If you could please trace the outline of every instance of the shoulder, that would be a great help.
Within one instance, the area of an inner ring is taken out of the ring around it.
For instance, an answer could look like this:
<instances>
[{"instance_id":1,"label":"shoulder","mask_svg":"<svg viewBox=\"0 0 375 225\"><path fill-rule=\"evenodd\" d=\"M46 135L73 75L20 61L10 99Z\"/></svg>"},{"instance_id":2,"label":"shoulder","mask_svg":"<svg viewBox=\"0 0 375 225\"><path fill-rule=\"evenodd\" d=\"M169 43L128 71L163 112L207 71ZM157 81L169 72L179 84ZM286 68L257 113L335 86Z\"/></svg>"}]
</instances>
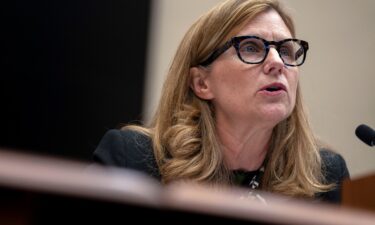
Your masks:
<instances>
[{"instance_id":1,"label":"shoulder","mask_svg":"<svg viewBox=\"0 0 375 225\"><path fill-rule=\"evenodd\" d=\"M342 183L344 179L349 179L350 175L344 159L340 154L336 153L331 150L322 148L324 149L320 149L320 154L322 161L322 170L324 178L324 183L329 184L333 184L334 188L330 191L319 194L320 198L324 201L334 203L340 203L341 201Z\"/></svg>"},{"instance_id":2,"label":"shoulder","mask_svg":"<svg viewBox=\"0 0 375 225\"><path fill-rule=\"evenodd\" d=\"M326 179L328 183L337 183L341 180L347 177L349 177L349 173L344 159L340 154L336 153L331 150L324 148L320 150L320 154L322 161L322 169Z\"/></svg>"},{"instance_id":3,"label":"shoulder","mask_svg":"<svg viewBox=\"0 0 375 225\"><path fill-rule=\"evenodd\" d=\"M153 152L152 143L151 138L139 132L128 129L124 130L113 129L106 132L93 154L93 159L95 162L110 166L120 167L138 170L149 174L155 177L159 177L158 173L157 166Z\"/></svg>"}]
</instances>

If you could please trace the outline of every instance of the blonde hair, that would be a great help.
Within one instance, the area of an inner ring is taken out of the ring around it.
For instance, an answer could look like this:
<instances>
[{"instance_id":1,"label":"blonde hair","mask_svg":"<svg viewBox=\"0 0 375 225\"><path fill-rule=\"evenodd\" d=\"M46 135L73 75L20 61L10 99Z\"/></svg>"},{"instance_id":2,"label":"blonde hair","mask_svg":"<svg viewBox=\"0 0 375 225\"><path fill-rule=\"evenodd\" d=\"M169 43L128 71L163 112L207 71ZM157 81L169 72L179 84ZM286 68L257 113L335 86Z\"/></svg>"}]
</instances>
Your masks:
<instances>
[{"instance_id":1,"label":"blonde hair","mask_svg":"<svg viewBox=\"0 0 375 225\"><path fill-rule=\"evenodd\" d=\"M151 137L155 156L164 183L186 179L214 184L220 183L231 184L231 173L225 166L221 149L216 133L213 110L210 102L198 98L189 87L190 81L189 71L191 67L195 66L207 59L211 53L259 13L272 9L279 13L294 37L295 33L293 21L276 0L226 0L212 9L197 20L187 32L179 46L168 73L158 107L152 122L149 126L130 126L126 127L143 133ZM289 117L280 123L274 128L261 189L293 196L307 196L312 197L315 193L327 190L329 186L323 184L319 152L303 108L301 94L298 86L295 108Z\"/></svg>"}]
</instances>

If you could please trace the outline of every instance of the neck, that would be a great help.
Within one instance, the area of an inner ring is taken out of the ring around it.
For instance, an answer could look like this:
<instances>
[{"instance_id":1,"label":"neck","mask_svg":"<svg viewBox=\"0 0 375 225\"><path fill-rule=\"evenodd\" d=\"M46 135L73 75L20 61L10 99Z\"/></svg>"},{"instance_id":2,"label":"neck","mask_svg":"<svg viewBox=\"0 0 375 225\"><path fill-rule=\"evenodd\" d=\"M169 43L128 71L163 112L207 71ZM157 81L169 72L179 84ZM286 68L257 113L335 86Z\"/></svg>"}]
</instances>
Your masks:
<instances>
[{"instance_id":1,"label":"neck","mask_svg":"<svg viewBox=\"0 0 375 225\"><path fill-rule=\"evenodd\" d=\"M223 148L223 152L226 163L230 170L237 170L239 169L249 171L253 171L259 169L262 165L266 156L270 139L272 134L272 128L256 126L247 127L231 126L228 124L221 124L217 123L217 133Z\"/></svg>"}]
</instances>

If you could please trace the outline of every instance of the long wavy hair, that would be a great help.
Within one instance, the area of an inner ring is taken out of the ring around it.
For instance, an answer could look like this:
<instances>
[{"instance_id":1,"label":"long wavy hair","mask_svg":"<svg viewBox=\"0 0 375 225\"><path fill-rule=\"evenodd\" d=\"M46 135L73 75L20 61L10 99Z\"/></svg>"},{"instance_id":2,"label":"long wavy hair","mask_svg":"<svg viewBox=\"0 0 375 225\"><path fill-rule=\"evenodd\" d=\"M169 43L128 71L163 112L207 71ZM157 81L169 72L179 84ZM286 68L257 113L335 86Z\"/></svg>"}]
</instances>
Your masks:
<instances>
[{"instance_id":1,"label":"long wavy hair","mask_svg":"<svg viewBox=\"0 0 375 225\"><path fill-rule=\"evenodd\" d=\"M259 14L271 9L276 10L284 21L294 38L295 30L293 22L289 15L276 0L226 0L212 9L197 20L186 33L177 50L165 81L159 105L151 123L144 126L128 126L124 129L133 129L149 136L152 140L154 153L162 178L163 183L179 180L190 180L214 184L231 184L231 174L224 162L222 150L217 135L215 127L215 115L210 101L203 100L196 96L189 86L191 79L189 73L191 67L196 66L208 58L211 53L242 28L246 23ZM324 184L321 167L321 160L318 149L303 106L300 89L298 84L295 106L290 116L280 123L273 129L261 189L291 196L302 196L313 197L315 193L328 190L331 186Z\"/></svg>"}]
</instances>

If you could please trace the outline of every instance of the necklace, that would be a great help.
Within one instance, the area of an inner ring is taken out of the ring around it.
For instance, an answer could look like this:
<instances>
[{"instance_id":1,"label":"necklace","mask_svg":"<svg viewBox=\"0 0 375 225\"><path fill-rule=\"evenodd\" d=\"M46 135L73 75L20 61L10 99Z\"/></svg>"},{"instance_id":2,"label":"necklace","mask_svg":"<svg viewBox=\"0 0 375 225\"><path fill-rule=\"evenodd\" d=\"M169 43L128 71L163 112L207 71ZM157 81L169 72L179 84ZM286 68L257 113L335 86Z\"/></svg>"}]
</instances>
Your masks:
<instances>
[{"instance_id":1,"label":"necklace","mask_svg":"<svg viewBox=\"0 0 375 225\"><path fill-rule=\"evenodd\" d=\"M239 170L233 171L234 177L234 183L240 186L249 188L249 191L245 194L240 197L240 199L250 199L259 201L263 203L263 204L267 204L265 200L258 192L257 192L253 190L259 189L264 172L264 166L261 167L261 168L255 171L247 171Z\"/></svg>"},{"instance_id":2,"label":"necklace","mask_svg":"<svg viewBox=\"0 0 375 225\"><path fill-rule=\"evenodd\" d=\"M264 166L261 167L261 168L255 171L249 171L237 170L233 171L234 179L234 183L238 185L246 187L250 187L250 189L258 189L261 183L261 180L263 176L264 172Z\"/></svg>"}]
</instances>

